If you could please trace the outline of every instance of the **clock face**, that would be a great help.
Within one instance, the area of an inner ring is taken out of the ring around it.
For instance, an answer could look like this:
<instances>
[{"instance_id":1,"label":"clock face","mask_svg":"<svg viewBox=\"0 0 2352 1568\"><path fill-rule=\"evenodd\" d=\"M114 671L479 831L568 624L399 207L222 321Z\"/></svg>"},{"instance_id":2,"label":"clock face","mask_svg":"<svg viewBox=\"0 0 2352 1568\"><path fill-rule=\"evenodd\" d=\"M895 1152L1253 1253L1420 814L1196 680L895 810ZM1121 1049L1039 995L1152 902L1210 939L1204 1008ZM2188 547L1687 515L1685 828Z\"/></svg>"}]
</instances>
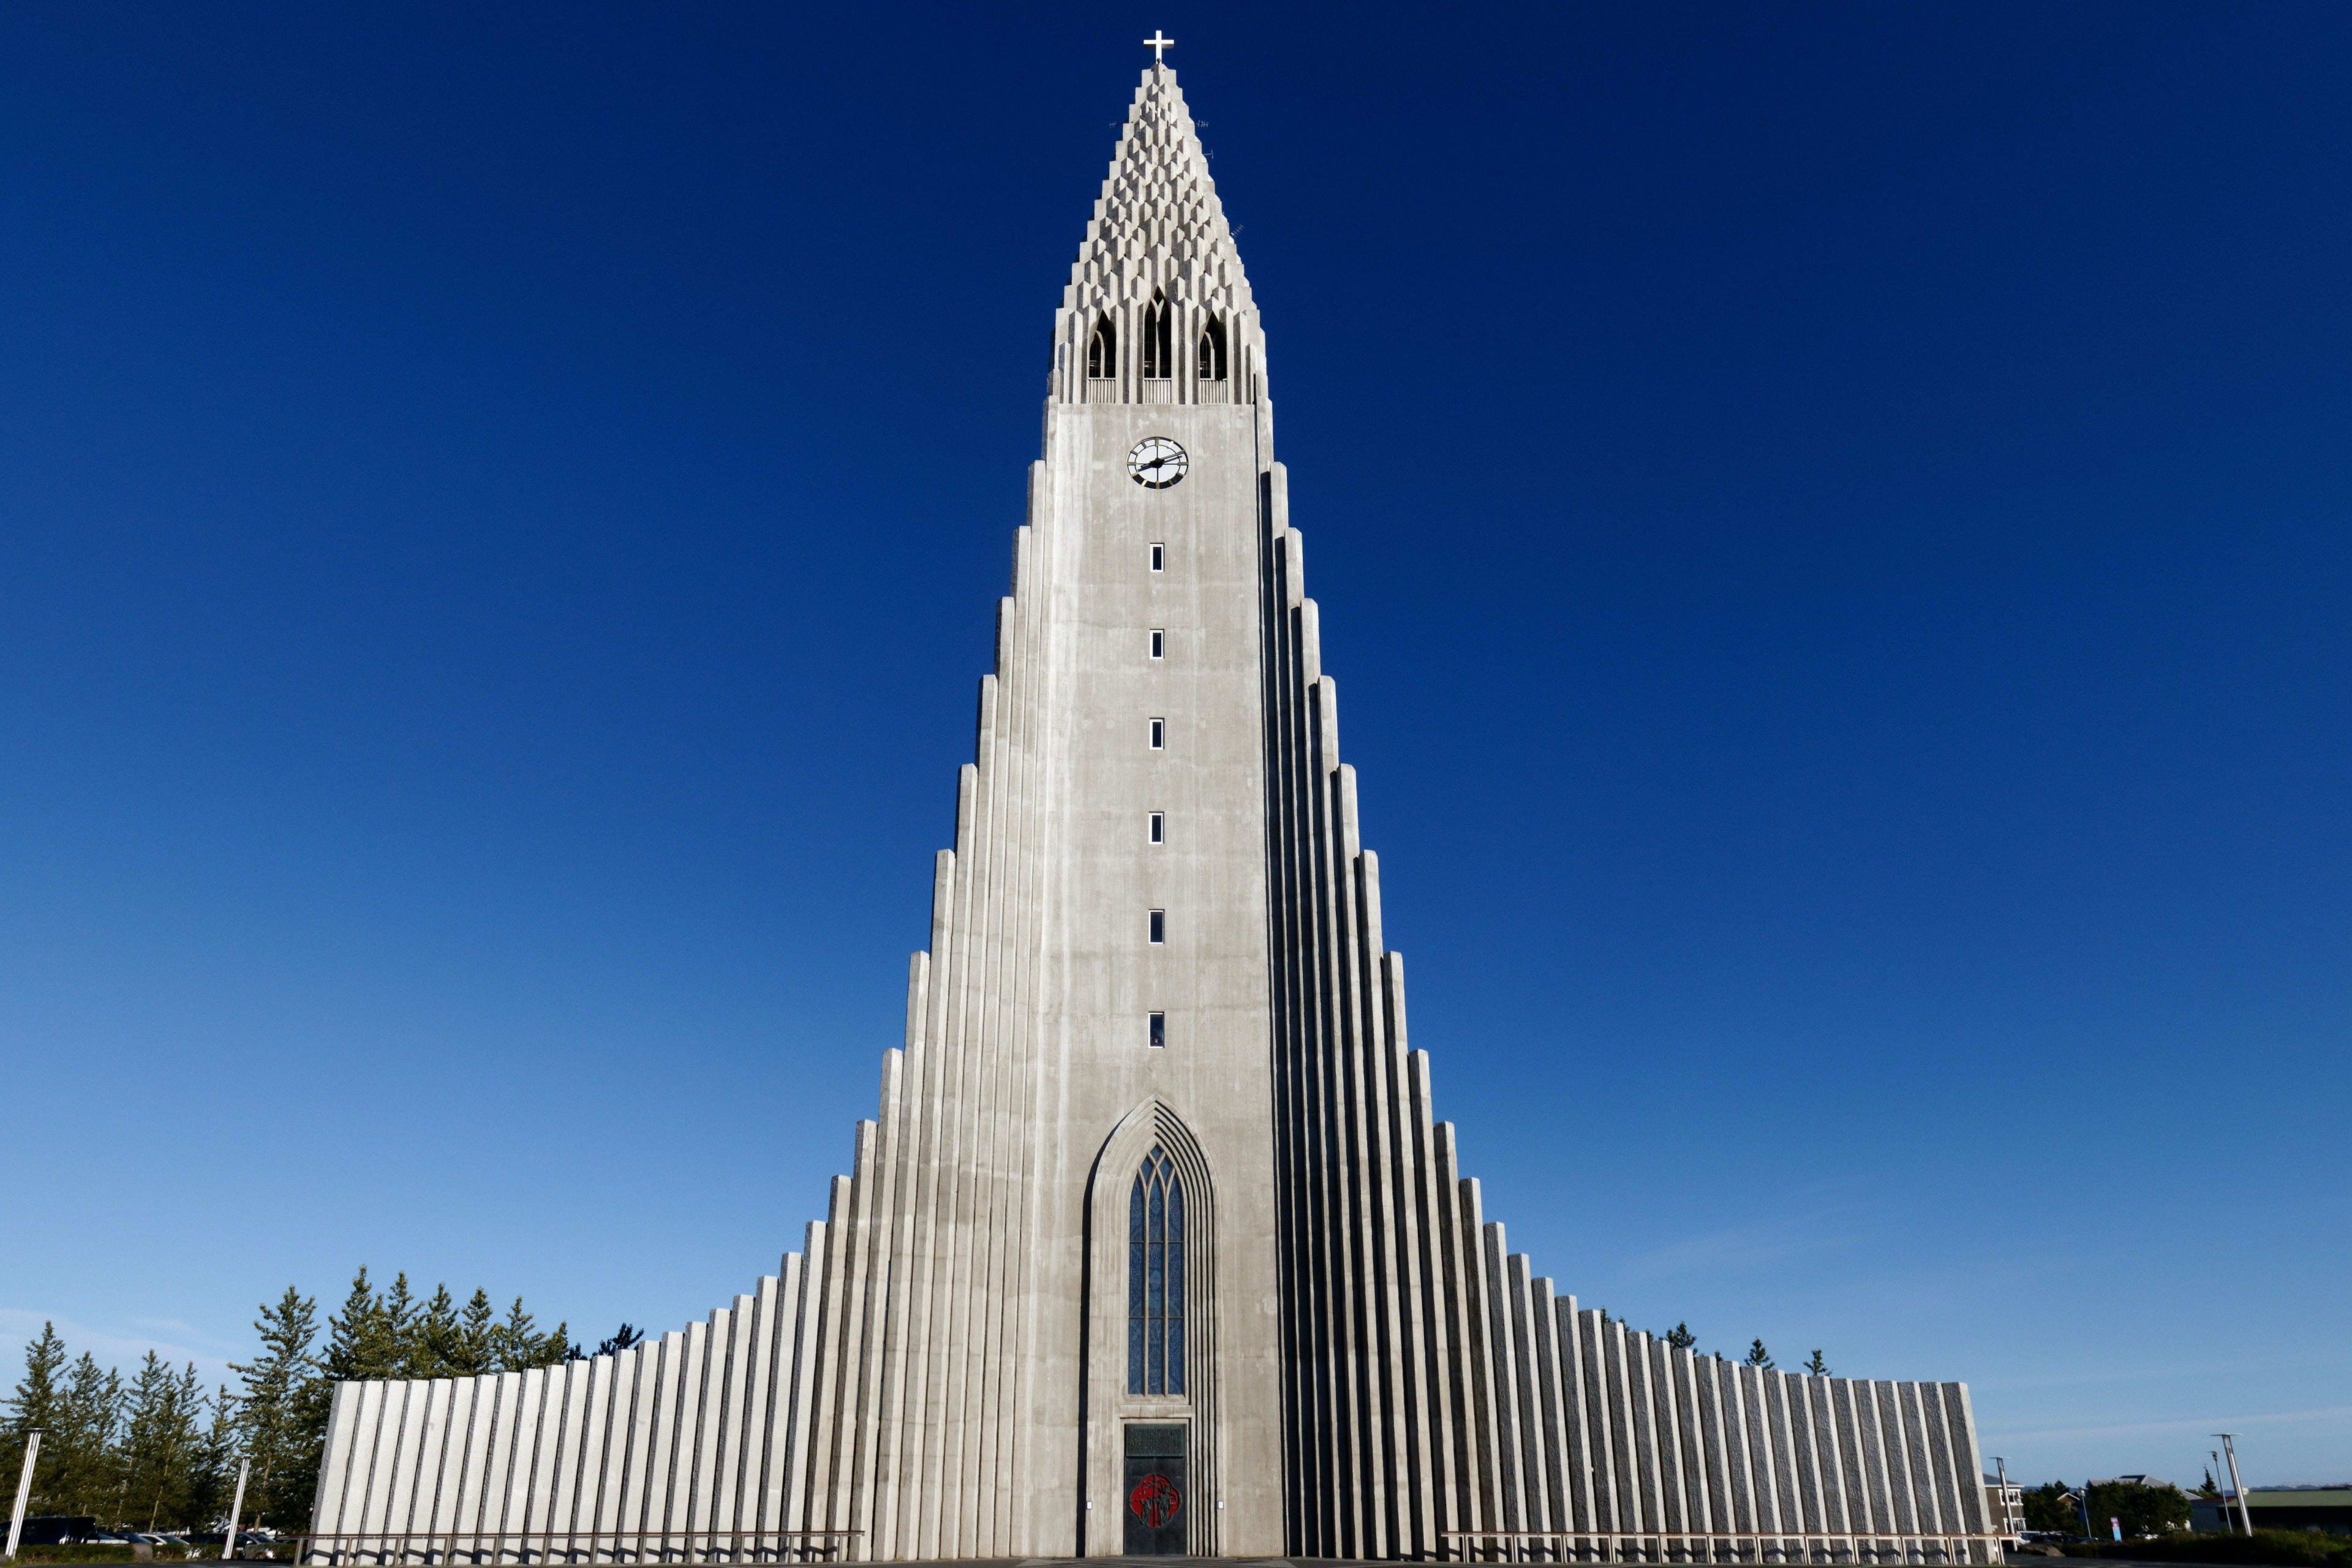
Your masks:
<instances>
[{"instance_id":1,"label":"clock face","mask_svg":"<svg viewBox=\"0 0 2352 1568\"><path fill-rule=\"evenodd\" d=\"M1150 437L1138 444L1129 454L1128 464L1129 473L1138 483L1155 489L1171 487L1184 477L1189 466L1189 457L1177 442L1164 437Z\"/></svg>"}]
</instances>

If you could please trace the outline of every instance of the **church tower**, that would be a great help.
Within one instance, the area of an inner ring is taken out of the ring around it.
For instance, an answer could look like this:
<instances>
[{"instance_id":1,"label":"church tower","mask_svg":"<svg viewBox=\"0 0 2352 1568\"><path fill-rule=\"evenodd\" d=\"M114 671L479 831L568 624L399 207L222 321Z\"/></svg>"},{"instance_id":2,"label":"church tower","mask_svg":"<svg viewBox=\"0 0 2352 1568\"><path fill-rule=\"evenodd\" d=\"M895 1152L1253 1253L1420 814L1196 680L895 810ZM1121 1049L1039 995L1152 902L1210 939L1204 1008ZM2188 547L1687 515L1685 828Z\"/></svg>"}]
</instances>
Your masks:
<instances>
[{"instance_id":1,"label":"church tower","mask_svg":"<svg viewBox=\"0 0 2352 1568\"><path fill-rule=\"evenodd\" d=\"M1559 1295L1486 1219L1406 1033L1402 959L1383 947L1378 859L1358 839L1355 791L1272 435L1265 332L1175 75L1158 60L1144 72L1055 318L1043 438L979 704L976 759L959 772L954 843L936 858L929 947L911 960L904 1044L884 1054L879 1105L800 1252L709 1319L620 1354L468 1379L338 1385L310 1558L325 1563L756 1562L1150 1554L1403 1558L1453 1553L1689 1562L1989 1562L1975 1434L1964 1386L1795 1376L1695 1355Z\"/></svg>"}]
</instances>

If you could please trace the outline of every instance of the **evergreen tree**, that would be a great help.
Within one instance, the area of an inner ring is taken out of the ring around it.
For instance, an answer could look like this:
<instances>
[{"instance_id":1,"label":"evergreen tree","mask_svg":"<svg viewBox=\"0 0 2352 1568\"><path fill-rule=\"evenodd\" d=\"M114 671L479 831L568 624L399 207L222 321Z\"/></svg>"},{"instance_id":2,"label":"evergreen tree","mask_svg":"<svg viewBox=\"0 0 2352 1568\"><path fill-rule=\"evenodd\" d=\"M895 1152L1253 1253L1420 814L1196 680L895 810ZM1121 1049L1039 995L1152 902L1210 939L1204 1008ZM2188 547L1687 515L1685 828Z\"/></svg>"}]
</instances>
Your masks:
<instances>
[{"instance_id":1,"label":"evergreen tree","mask_svg":"<svg viewBox=\"0 0 2352 1568\"><path fill-rule=\"evenodd\" d=\"M561 1322L553 1331L541 1335L536 1329L533 1318L525 1310L520 1297L516 1298L504 1322L495 1325L489 1331L493 1363L499 1371L519 1371L557 1364L570 1358L568 1325Z\"/></svg>"},{"instance_id":2,"label":"evergreen tree","mask_svg":"<svg viewBox=\"0 0 2352 1568\"><path fill-rule=\"evenodd\" d=\"M36 1469L28 1512L53 1512L59 1451L53 1443L62 1417L63 1392L61 1378L68 1361L65 1345L51 1322L45 1322L41 1335L26 1346L26 1371L6 1405L5 1439L0 1442L0 1477L13 1478L21 1474L26 1433L38 1429L45 1434Z\"/></svg>"},{"instance_id":3,"label":"evergreen tree","mask_svg":"<svg viewBox=\"0 0 2352 1568\"><path fill-rule=\"evenodd\" d=\"M406 1351L401 1340L405 1324L396 1324L383 1295L372 1288L365 1267L356 1272L341 1313L328 1318L328 1344L320 1359L320 1375L326 1382L381 1380L400 1376Z\"/></svg>"},{"instance_id":4,"label":"evergreen tree","mask_svg":"<svg viewBox=\"0 0 2352 1568\"><path fill-rule=\"evenodd\" d=\"M394 1282L383 1294L382 1300L381 1331L387 1342L397 1348L400 1357L406 1358L415 1342L418 1328L418 1310L404 1273L396 1273Z\"/></svg>"},{"instance_id":5,"label":"evergreen tree","mask_svg":"<svg viewBox=\"0 0 2352 1568\"><path fill-rule=\"evenodd\" d=\"M1774 1370L1775 1364L1766 1349L1764 1343L1759 1337L1754 1340L1743 1363L1748 1366L1763 1370Z\"/></svg>"},{"instance_id":6,"label":"evergreen tree","mask_svg":"<svg viewBox=\"0 0 2352 1568\"><path fill-rule=\"evenodd\" d=\"M225 1384L219 1387L209 1401L209 1416L198 1443L196 1458L193 1465L187 1521L193 1528L212 1530L222 1522L232 1502L236 1462L240 1451L238 1411L231 1390Z\"/></svg>"},{"instance_id":7,"label":"evergreen tree","mask_svg":"<svg viewBox=\"0 0 2352 1568\"><path fill-rule=\"evenodd\" d=\"M1832 1374L1820 1349L1816 1348L1803 1369L1806 1373L1815 1376L1828 1376Z\"/></svg>"},{"instance_id":8,"label":"evergreen tree","mask_svg":"<svg viewBox=\"0 0 2352 1568\"><path fill-rule=\"evenodd\" d=\"M1664 1336L1665 1342L1669 1346L1676 1350L1690 1350L1696 1343L1696 1335L1688 1330L1686 1322L1678 1322L1676 1326Z\"/></svg>"},{"instance_id":9,"label":"evergreen tree","mask_svg":"<svg viewBox=\"0 0 2352 1568\"><path fill-rule=\"evenodd\" d=\"M337 1382L394 1379L404 1374L407 1352L384 1297L372 1287L364 1265L357 1270L340 1313L328 1319L328 1342L313 1373L303 1380L294 1396L290 1430L303 1452L322 1454L331 1415L333 1386ZM404 1275L396 1287L404 1299Z\"/></svg>"},{"instance_id":10,"label":"evergreen tree","mask_svg":"<svg viewBox=\"0 0 2352 1568\"><path fill-rule=\"evenodd\" d=\"M123 1499L117 1440L121 1421L123 1389L120 1374L99 1366L87 1351L74 1362L63 1393L57 1427L44 1441L44 1457L53 1442L58 1447L57 1497L61 1511L119 1520Z\"/></svg>"},{"instance_id":11,"label":"evergreen tree","mask_svg":"<svg viewBox=\"0 0 2352 1568\"><path fill-rule=\"evenodd\" d=\"M455 1302L445 1284L437 1287L434 1294L414 1316L406 1339L405 1376L412 1378L432 1378L458 1374L463 1354L459 1342L460 1326Z\"/></svg>"},{"instance_id":12,"label":"evergreen tree","mask_svg":"<svg viewBox=\"0 0 2352 1568\"><path fill-rule=\"evenodd\" d=\"M598 1355L614 1355L639 1345L645 1337L643 1332L624 1321L614 1335L601 1342L594 1353Z\"/></svg>"},{"instance_id":13,"label":"evergreen tree","mask_svg":"<svg viewBox=\"0 0 2352 1568\"><path fill-rule=\"evenodd\" d=\"M203 1392L193 1365L177 1376L151 1349L131 1384L125 1416L122 1452L128 1523L185 1525L192 1522L188 1516L194 1488L194 1469L201 1458Z\"/></svg>"},{"instance_id":14,"label":"evergreen tree","mask_svg":"<svg viewBox=\"0 0 2352 1568\"><path fill-rule=\"evenodd\" d=\"M289 1286L277 1304L266 1304L255 1325L263 1347L253 1362L230 1366L242 1381L237 1398L244 1451L253 1463L247 1498L255 1520L299 1529L309 1521L320 1452L307 1430L305 1384L313 1377L317 1364L310 1351L316 1335L315 1302Z\"/></svg>"},{"instance_id":15,"label":"evergreen tree","mask_svg":"<svg viewBox=\"0 0 2352 1568\"><path fill-rule=\"evenodd\" d=\"M495 1336L498 1326L495 1310L485 1290L477 1287L459 1319L454 1370L459 1375L475 1375L497 1370Z\"/></svg>"}]
</instances>

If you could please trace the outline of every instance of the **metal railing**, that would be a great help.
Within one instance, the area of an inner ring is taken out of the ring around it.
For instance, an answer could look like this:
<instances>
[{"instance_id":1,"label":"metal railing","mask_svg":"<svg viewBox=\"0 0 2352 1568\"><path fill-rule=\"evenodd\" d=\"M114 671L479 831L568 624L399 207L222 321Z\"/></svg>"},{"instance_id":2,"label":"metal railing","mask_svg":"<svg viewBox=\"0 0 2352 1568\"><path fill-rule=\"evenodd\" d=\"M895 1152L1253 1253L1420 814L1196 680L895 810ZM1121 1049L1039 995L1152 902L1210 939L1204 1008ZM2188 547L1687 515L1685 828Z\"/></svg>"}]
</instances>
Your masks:
<instances>
[{"instance_id":1,"label":"metal railing","mask_svg":"<svg viewBox=\"0 0 2352 1568\"><path fill-rule=\"evenodd\" d=\"M295 1563L325 1565L459 1564L470 1565L592 1563L636 1564L716 1563L751 1564L836 1560L845 1541L864 1533L857 1530L667 1530L569 1531L500 1531L458 1529L424 1532L346 1531L304 1533L296 1538Z\"/></svg>"},{"instance_id":2,"label":"metal railing","mask_svg":"<svg viewBox=\"0 0 2352 1568\"><path fill-rule=\"evenodd\" d=\"M1854 1532L1649 1531L1642 1531L1453 1530L1440 1532L1440 1561L1527 1563L1738 1564L1913 1564L1944 1568L2000 1563L2000 1534L1963 1532L1917 1534ZM1981 1553L1972 1547L1987 1542Z\"/></svg>"}]
</instances>

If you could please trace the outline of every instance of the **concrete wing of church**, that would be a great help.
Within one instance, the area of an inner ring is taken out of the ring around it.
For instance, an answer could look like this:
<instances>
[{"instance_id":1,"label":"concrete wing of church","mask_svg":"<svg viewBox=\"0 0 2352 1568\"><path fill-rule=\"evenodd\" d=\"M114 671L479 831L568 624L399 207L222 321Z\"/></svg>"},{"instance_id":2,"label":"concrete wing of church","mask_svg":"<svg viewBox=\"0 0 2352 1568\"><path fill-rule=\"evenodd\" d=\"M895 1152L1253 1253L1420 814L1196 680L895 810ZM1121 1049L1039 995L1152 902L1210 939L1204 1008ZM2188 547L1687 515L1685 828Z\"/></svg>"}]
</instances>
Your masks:
<instances>
[{"instance_id":1,"label":"concrete wing of church","mask_svg":"<svg viewBox=\"0 0 2352 1568\"><path fill-rule=\"evenodd\" d=\"M307 1561L341 1563L748 1563L1143 1554L1748 1563L1990 1562L1977 1437L1965 1385L1800 1376L1692 1354L1578 1305L1508 1248L1433 1107L1426 1055L1408 1047L1402 959L1383 946L1379 862L1358 838L1357 795L1272 432L1261 321L1174 74L1145 70L1056 315L1044 437L980 701L976 759L959 772L954 847L936 858L929 948L911 960L904 1046L885 1054L878 1109L798 1253L707 1320L623 1352L520 1373L337 1386Z\"/></svg>"}]
</instances>

